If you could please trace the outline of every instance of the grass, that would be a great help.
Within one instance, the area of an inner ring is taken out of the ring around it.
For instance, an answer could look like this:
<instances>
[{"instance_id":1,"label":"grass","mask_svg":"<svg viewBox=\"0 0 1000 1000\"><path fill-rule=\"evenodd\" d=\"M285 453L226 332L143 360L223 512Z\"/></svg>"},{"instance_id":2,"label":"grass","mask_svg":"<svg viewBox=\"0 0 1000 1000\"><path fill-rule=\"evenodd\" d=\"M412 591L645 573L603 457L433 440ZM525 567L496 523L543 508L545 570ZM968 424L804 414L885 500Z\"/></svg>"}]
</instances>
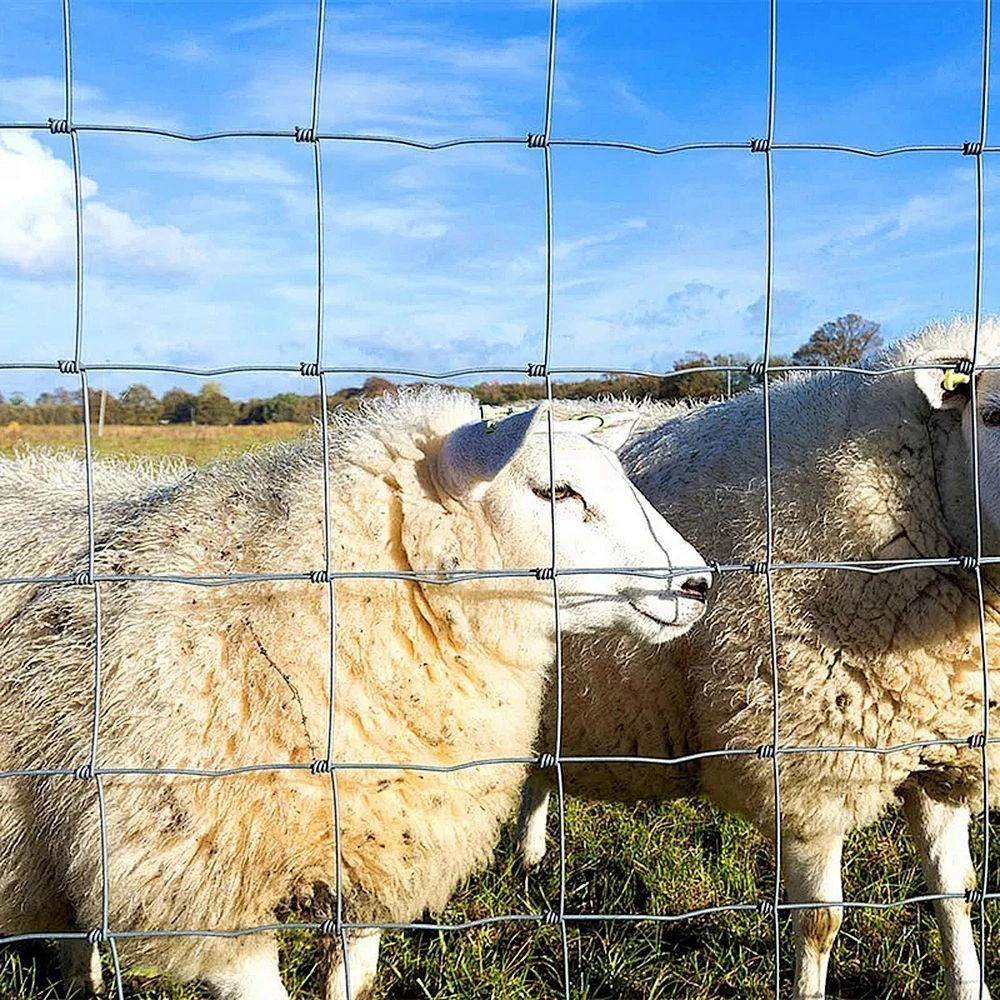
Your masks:
<instances>
[{"instance_id":1,"label":"grass","mask_svg":"<svg viewBox=\"0 0 1000 1000\"><path fill-rule=\"evenodd\" d=\"M567 913L669 914L734 902L754 903L771 893L774 872L770 848L745 821L722 815L700 801L629 806L567 802ZM594 921L570 924L567 935L572 998L580 1000L764 1000L775 996L772 920L755 912L734 912L662 923ZM385 936L375 1000L536 1000L563 997L563 953L559 927L505 921L465 931L392 932ZM834 952L828 997L846 1000L944 1000L938 937L928 905L918 904L886 910L850 910ZM491 916L544 912L558 905L558 855L552 850L538 873L526 879L515 862L512 831L506 830L493 868L477 877L455 896L440 921L454 923ZM845 853L846 898L886 903L925 892L903 823L892 816L850 838ZM54 953L43 946L9 953L0 967L0 995L6 1000L55 1000L60 997ZM282 940L282 971L293 998L323 998L316 965L315 935L290 931ZM193 986L175 987L158 980L125 979L125 995L132 1000L207 1000L209 994ZM790 990L791 938L784 919L781 941L783 995ZM995 982L1000 966L996 934L989 933L987 952L987 976ZM557 844L555 810L549 828Z\"/></svg>"},{"instance_id":2,"label":"grass","mask_svg":"<svg viewBox=\"0 0 1000 1000\"><path fill-rule=\"evenodd\" d=\"M306 431L307 425L293 423L221 427L181 424L144 426L108 425L99 438L94 430L91 438L94 454L104 456L122 456L179 457L192 465L201 464L218 457L233 456L257 444L290 439ZM80 451L84 449L83 430L80 425L32 425L12 423L0 427L0 454L10 454L19 448L38 447Z\"/></svg>"},{"instance_id":3,"label":"grass","mask_svg":"<svg viewBox=\"0 0 1000 1000\"><path fill-rule=\"evenodd\" d=\"M667 915L732 903L756 903L773 892L773 851L745 821L721 814L701 801L625 806L567 801L566 913ZM571 996L576 1000L761 1000L774 997L774 945L772 920L752 910L657 922L649 920L570 922L566 934ZM504 921L465 931L387 933L374 1000L544 1000L563 997L563 947L560 927L531 922ZM929 905L915 904L902 907L849 910L834 952L828 994L831 1000L944 1000L939 942ZM538 872L526 878L517 866L512 831L506 829L494 865L459 891L440 920L448 924L502 915L539 914L559 907L557 809L550 814L550 852ZM845 851L845 898L886 904L926 892L913 849L900 818L895 813L849 839ZM192 464L302 432L302 425L266 425L262 427L216 428L189 427L111 428L94 445L99 454L182 456ZM43 944L0 951L0 1000L58 1000L63 996L53 949ZM291 932L281 937L284 980L295 1000L322 1000L316 962L315 934ZM0 428L0 454L25 445L80 448L80 427ZM210 995L196 986L177 987L155 979L125 978L127 1000L204 1000ZM985 958L988 981L1000 982L1000 935L992 930L996 913L990 904ZM781 994L789 995L791 942L787 918L781 920ZM982 854L981 829L974 826L973 856ZM1000 870L1000 850L993 849L990 870Z\"/></svg>"}]
</instances>

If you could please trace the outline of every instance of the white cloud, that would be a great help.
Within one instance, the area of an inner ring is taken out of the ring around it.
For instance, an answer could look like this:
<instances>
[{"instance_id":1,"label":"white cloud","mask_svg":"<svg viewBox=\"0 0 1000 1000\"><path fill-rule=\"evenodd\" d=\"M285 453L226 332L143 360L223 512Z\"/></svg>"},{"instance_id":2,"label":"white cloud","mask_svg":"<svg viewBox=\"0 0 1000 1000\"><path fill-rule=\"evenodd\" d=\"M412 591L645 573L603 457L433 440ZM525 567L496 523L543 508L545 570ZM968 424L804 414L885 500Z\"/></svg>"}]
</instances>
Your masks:
<instances>
[{"instance_id":1,"label":"white cloud","mask_svg":"<svg viewBox=\"0 0 1000 1000\"><path fill-rule=\"evenodd\" d=\"M17 121L45 122L49 116L60 117L65 111L65 85L62 79L51 76L26 76L18 77L0 78L0 110ZM93 102L99 98L99 90L86 84L74 83L74 102Z\"/></svg>"},{"instance_id":2,"label":"white cloud","mask_svg":"<svg viewBox=\"0 0 1000 1000\"><path fill-rule=\"evenodd\" d=\"M347 228L372 231L379 234L413 240L434 240L443 236L449 231L448 214L441 205L431 202L396 203L369 201L337 206L331 224Z\"/></svg>"},{"instance_id":3,"label":"white cloud","mask_svg":"<svg viewBox=\"0 0 1000 1000\"><path fill-rule=\"evenodd\" d=\"M484 38L481 19L464 15L443 25L430 18L406 15L405 6L332 12L328 16L320 123L323 130L405 134L428 138L456 135L519 134L537 126L543 111L548 44L545 18L537 18L537 32L530 32L530 22L513 35L502 30ZM294 55L259 56L234 97L261 122L290 124L309 113L313 81L312 61L297 50ZM277 11L253 22L253 27L269 25L283 14ZM288 20L301 20L293 10Z\"/></svg>"},{"instance_id":4,"label":"white cloud","mask_svg":"<svg viewBox=\"0 0 1000 1000\"><path fill-rule=\"evenodd\" d=\"M213 52L204 42L191 38L186 38L162 46L157 52L167 58L187 64L203 64L209 62L213 57Z\"/></svg>"},{"instance_id":5,"label":"white cloud","mask_svg":"<svg viewBox=\"0 0 1000 1000\"><path fill-rule=\"evenodd\" d=\"M180 147L171 145L157 148L157 155L148 155L152 151L143 146L146 155L141 162L144 167L153 171L213 181L228 185L238 184L243 191L250 185L273 186L294 188L312 184L311 165L297 173L276 157L235 149L230 145L215 145L211 147ZM307 161L302 157L304 168Z\"/></svg>"},{"instance_id":6,"label":"white cloud","mask_svg":"<svg viewBox=\"0 0 1000 1000\"><path fill-rule=\"evenodd\" d=\"M48 117L59 118L65 114L65 99L64 82L61 77L47 76L0 77L0 113L4 118L18 122L45 122ZM124 125L139 125L174 130L180 128L177 120L163 115L160 110L150 107L120 107L109 103L100 88L74 79L73 92L73 120L80 122L112 123Z\"/></svg>"},{"instance_id":7,"label":"white cloud","mask_svg":"<svg viewBox=\"0 0 1000 1000\"><path fill-rule=\"evenodd\" d=\"M819 246L818 250L845 253L857 253L859 249L876 249L880 254L885 252L885 241L949 230L968 222L975 217L975 208L970 194L971 180L963 184L956 183L952 189L911 195L883 209L874 211L868 205L857 208L852 219L842 208L839 223L832 226L832 233Z\"/></svg>"},{"instance_id":8,"label":"white cloud","mask_svg":"<svg viewBox=\"0 0 1000 1000\"><path fill-rule=\"evenodd\" d=\"M489 41L481 41L451 37L446 45L416 24L406 26L382 24L377 29L369 23L363 30L352 29L344 23L327 33L328 48L333 54L370 57L395 61L411 59L423 66L434 65L460 73L519 75L543 72L547 62L548 40L541 30L538 35L518 36ZM539 29L545 26L539 20Z\"/></svg>"},{"instance_id":9,"label":"white cloud","mask_svg":"<svg viewBox=\"0 0 1000 1000\"><path fill-rule=\"evenodd\" d=\"M316 12L315 5L305 4L292 5L286 3L284 8L278 9L253 17L240 19L231 23L228 29L231 33L236 34L274 29L291 23L314 22L316 18Z\"/></svg>"},{"instance_id":10,"label":"white cloud","mask_svg":"<svg viewBox=\"0 0 1000 1000\"><path fill-rule=\"evenodd\" d=\"M73 169L32 136L9 131L0 135L0 262L34 276L62 272L75 261L75 209ZM184 234L178 227L146 224L97 199L97 183L83 175L81 181L87 254L96 264L132 271L179 275L197 273L205 262L208 250L200 238Z\"/></svg>"}]
</instances>

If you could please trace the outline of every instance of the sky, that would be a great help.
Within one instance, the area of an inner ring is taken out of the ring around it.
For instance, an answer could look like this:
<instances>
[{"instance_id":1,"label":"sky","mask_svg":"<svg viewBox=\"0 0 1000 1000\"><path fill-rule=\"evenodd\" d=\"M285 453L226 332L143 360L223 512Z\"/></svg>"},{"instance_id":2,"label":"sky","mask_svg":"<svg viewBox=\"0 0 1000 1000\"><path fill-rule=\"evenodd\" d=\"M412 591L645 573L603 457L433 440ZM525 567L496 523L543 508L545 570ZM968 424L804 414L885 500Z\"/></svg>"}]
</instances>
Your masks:
<instances>
[{"instance_id":1,"label":"sky","mask_svg":"<svg viewBox=\"0 0 1000 1000\"><path fill-rule=\"evenodd\" d=\"M85 249L83 361L190 366L296 364L314 357L318 316L313 148L288 138L234 138L191 143L167 137L80 132ZM517 143L429 151L367 141L323 141L325 365L443 371L471 366L519 367L542 360L545 312L545 186L542 151ZM553 156L553 366L665 371L688 352L760 354L763 336L765 252L765 159L744 149L690 151L661 156L616 148L554 147ZM881 323L887 340L973 307L976 216L974 162L958 153L913 153L877 160L830 152L775 151L773 351L788 354L825 321L852 311ZM310 122L316 30L315 2L71 0L74 119L77 123L142 125L188 133L222 130L287 130ZM328 3L319 131L433 141L472 136L520 137L543 130L550 7L544 0ZM766 133L769 8L765 1L563 0L559 9L551 137L617 140L654 146L713 141L743 142ZM957 144L979 137L982 3L778 0L775 140L887 147L904 144ZM0 133L0 361L49 363L72 355L74 324L74 201L69 138L36 128L1 128ZM0 47L0 124L39 123L65 115L61 0L5 0ZM1000 312L997 269L1000 169L985 157L985 309ZM233 398L307 388L299 377L252 373L223 380ZM0 392L33 395L72 381L54 372L0 372ZM197 388L199 379L120 372L96 376L116 392L134 381ZM1000 115L1000 79L993 78L990 114ZM345 375L329 385L358 384L365 375Z\"/></svg>"}]
</instances>

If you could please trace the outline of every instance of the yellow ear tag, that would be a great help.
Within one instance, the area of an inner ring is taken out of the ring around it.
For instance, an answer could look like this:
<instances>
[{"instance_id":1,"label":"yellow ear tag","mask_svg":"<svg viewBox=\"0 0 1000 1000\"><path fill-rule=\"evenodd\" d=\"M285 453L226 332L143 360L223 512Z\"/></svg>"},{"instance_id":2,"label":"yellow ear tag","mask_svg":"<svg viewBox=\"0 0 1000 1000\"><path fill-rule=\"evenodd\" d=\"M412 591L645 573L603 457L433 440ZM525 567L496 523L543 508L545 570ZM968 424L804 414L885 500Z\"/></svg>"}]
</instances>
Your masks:
<instances>
[{"instance_id":1,"label":"yellow ear tag","mask_svg":"<svg viewBox=\"0 0 1000 1000\"><path fill-rule=\"evenodd\" d=\"M969 376L954 369L950 369L945 372L942 382L943 389L949 392L954 392L959 385L971 382Z\"/></svg>"}]
</instances>

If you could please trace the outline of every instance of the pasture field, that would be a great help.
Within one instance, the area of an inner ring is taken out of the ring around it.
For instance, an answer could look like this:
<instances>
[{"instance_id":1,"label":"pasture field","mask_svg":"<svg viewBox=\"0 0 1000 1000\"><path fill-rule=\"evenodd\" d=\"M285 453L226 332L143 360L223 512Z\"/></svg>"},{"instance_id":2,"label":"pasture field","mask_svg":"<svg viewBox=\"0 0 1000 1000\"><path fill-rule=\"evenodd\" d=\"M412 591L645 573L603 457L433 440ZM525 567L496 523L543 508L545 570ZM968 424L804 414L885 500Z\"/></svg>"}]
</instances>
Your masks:
<instances>
[{"instance_id":1,"label":"pasture field","mask_svg":"<svg viewBox=\"0 0 1000 1000\"><path fill-rule=\"evenodd\" d=\"M297 423L273 423L264 425L218 426L177 424L145 426L107 425L101 438L92 431L92 447L96 455L136 457L178 457L193 465L203 463L217 457L234 455L257 444L288 439L305 432L308 426ZM82 425L38 425L10 423L0 426L0 454L9 454L24 447L42 447L82 451L84 446Z\"/></svg>"},{"instance_id":2,"label":"pasture field","mask_svg":"<svg viewBox=\"0 0 1000 1000\"><path fill-rule=\"evenodd\" d=\"M720 814L701 801L625 806L566 802L566 913L666 916L724 904L755 904L773 891L774 865L771 848L745 821ZM567 932L571 996L576 1000L764 1000L775 996L772 919L747 910L676 920L572 921ZM563 996L563 948L560 927L522 920L497 922L462 931L430 931L386 934L375 1000L555 1000ZM833 1000L943 1000L939 942L929 904L849 910L834 952L828 996ZM506 830L493 867L470 882L452 901L440 922L455 923L505 915L539 914L559 908L558 809L550 811L550 851L538 872L526 877L516 862L512 828ZM845 898L882 905L927 892L904 823L894 814L849 839L845 849ZM110 427L94 443L98 455L182 456L191 465L303 432L302 424L279 424L247 427ZM54 948L41 944L0 950L0 1000L62 1000ZM313 933L295 932L282 936L282 966L293 1000L322 1000ZM0 454L24 447L80 448L80 427L0 427ZM205 1000L210 994L196 987L173 988L158 980L125 979L126 1000ZM996 990L1000 981L1000 935L995 902L987 904L986 978ZM781 936L783 997L790 992L791 935L786 916ZM1000 850L992 848L990 887L996 887ZM974 858L982 855L981 823L973 831Z\"/></svg>"}]
</instances>

